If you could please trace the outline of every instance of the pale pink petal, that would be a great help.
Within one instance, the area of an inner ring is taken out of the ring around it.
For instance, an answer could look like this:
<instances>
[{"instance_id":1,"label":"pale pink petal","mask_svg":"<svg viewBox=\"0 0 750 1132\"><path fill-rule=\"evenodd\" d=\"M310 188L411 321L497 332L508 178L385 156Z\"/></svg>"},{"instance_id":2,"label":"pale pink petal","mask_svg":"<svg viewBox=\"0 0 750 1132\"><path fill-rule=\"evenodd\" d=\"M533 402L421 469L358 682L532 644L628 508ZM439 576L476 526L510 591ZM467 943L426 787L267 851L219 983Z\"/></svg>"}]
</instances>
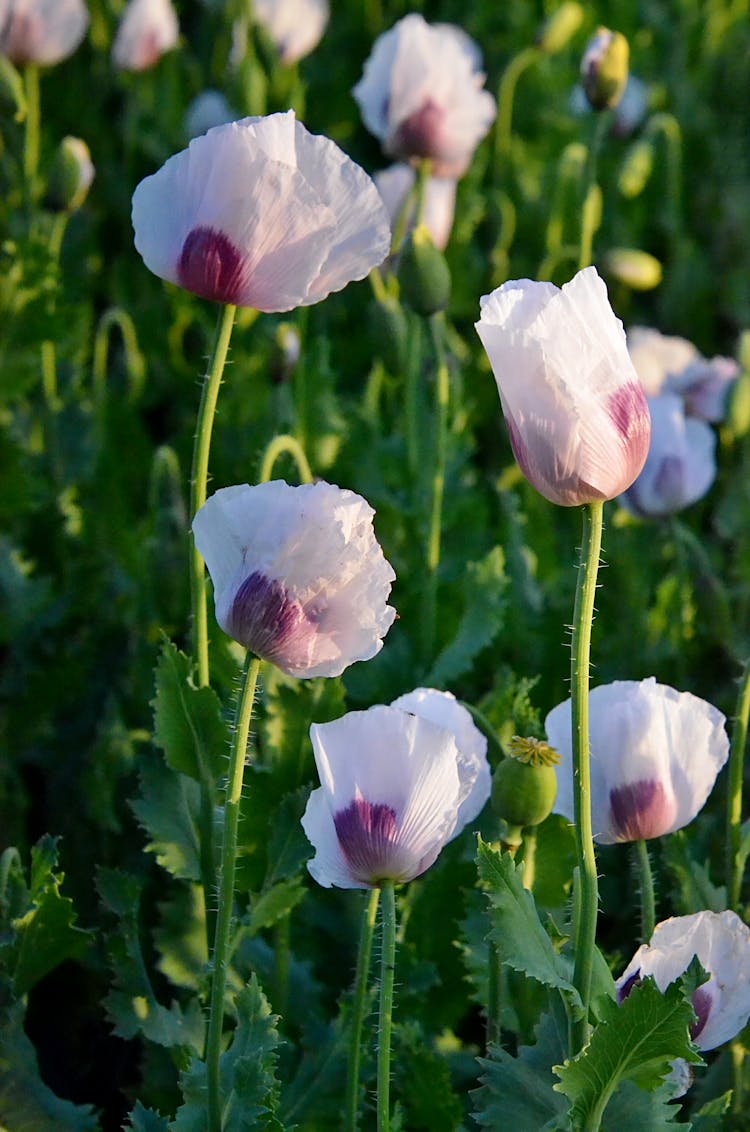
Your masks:
<instances>
[{"instance_id":1,"label":"pale pink petal","mask_svg":"<svg viewBox=\"0 0 750 1132\"><path fill-rule=\"evenodd\" d=\"M120 69L138 72L151 68L158 62L162 55L176 46L179 38L179 25L177 16L170 0L129 0L121 18L112 48L113 63Z\"/></svg>"}]
</instances>

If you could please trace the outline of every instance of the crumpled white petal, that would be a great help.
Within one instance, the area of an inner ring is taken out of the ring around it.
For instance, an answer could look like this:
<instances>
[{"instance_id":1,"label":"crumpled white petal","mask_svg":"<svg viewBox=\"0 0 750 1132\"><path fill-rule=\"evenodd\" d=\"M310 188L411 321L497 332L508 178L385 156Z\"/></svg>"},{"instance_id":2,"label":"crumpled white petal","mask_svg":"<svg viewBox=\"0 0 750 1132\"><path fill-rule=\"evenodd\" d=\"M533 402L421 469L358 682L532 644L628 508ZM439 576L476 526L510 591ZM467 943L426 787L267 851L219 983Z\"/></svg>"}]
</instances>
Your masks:
<instances>
[{"instance_id":1,"label":"crumpled white petal","mask_svg":"<svg viewBox=\"0 0 750 1132\"><path fill-rule=\"evenodd\" d=\"M329 19L329 0L253 0L253 15L265 27L276 47L282 62L289 66L309 54L319 43Z\"/></svg>"},{"instance_id":2,"label":"crumpled white petal","mask_svg":"<svg viewBox=\"0 0 750 1132\"><path fill-rule=\"evenodd\" d=\"M486 134L496 114L496 102L490 93L482 89L485 77L478 68L482 64L476 47L462 31L449 25L428 25L421 15L411 13L378 38L364 67L363 77L352 90L367 128L382 141L386 152L401 158L431 158L436 176L459 177L464 173L479 142Z\"/></svg>"},{"instance_id":3,"label":"crumpled white petal","mask_svg":"<svg viewBox=\"0 0 750 1132\"><path fill-rule=\"evenodd\" d=\"M310 732L321 784L312 794L301 823L317 854L307 865L314 878L324 887L371 887L388 878L400 884L425 872L455 831L463 792L456 742L453 733L429 720L394 707L376 706L366 711L350 713L330 723L312 725Z\"/></svg>"},{"instance_id":4,"label":"crumpled white petal","mask_svg":"<svg viewBox=\"0 0 750 1132\"><path fill-rule=\"evenodd\" d=\"M339 675L350 663L371 658L382 648L382 641L395 617L395 610L386 603L395 575L375 538L372 521L374 511L359 494L322 482L292 487L280 480L254 486L238 485L218 490L197 513L192 524L196 543L213 581L217 621L224 631L289 674L300 677Z\"/></svg>"},{"instance_id":5,"label":"crumpled white petal","mask_svg":"<svg viewBox=\"0 0 750 1132\"><path fill-rule=\"evenodd\" d=\"M391 705L429 720L453 733L457 746L459 774L462 782L463 797L460 804L454 837L458 835L468 823L476 818L483 808L491 792L491 771L487 757L487 738L477 727L469 711L450 692L429 688L418 688L397 698Z\"/></svg>"},{"instance_id":6,"label":"crumpled white petal","mask_svg":"<svg viewBox=\"0 0 750 1132\"><path fill-rule=\"evenodd\" d=\"M6 4L0 5L0 52L16 64L34 63L44 65L54 65L73 53L82 41L89 23L89 14L84 0L6 0Z\"/></svg>"},{"instance_id":7,"label":"crumpled white petal","mask_svg":"<svg viewBox=\"0 0 750 1132\"><path fill-rule=\"evenodd\" d=\"M660 517L678 512L701 498L708 492L716 476L716 434L706 421L686 416L684 400L678 394L666 392L648 399L652 425L651 442L646 462L639 476L620 500L628 510L645 517Z\"/></svg>"},{"instance_id":8,"label":"crumpled white petal","mask_svg":"<svg viewBox=\"0 0 750 1132\"><path fill-rule=\"evenodd\" d=\"M475 326L491 362L516 458L529 481L550 501L567 506L614 498L632 484L647 458L651 426L645 394L629 357L623 327L608 303L606 287L592 266L583 270L560 289L549 283L525 280L509 281L481 300L481 317Z\"/></svg>"},{"instance_id":9,"label":"crumpled white petal","mask_svg":"<svg viewBox=\"0 0 750 1132\"><path fill-rule=\"evenodd\" d=\"M723 713L702 699L659 683L652 677L642 681L618 681L593 688L589 696L589 724L591 759L591 797L592 823L595 840L603 844L654 837L672 832L688 824L704 805L730 750ZM544 722L549 742L563 757L556 769L558 784L555 811L574 821L571 703L568 699L551 710Z\"/></svg>"},{"instance_id":10,"label":"crumpled white petal","mask_svg":"<svg viewBox=\"0 0 750 1132\"><path fill-rule=\"evenodd\" d=\"M122 15L113 44L112 53L113 62L119 69L137 72L151 68L158 62L162 55L176 46L179 38L179 21L170 0L129 0Z\"/></svg>"},{"instance_id":11,"label":"crumpled white petal","mask_svg":"<svg viewBox=\"0 0 750 1132\"><path fill-rule=\"evenodd\" d=\"M390 248L390 228L384 206L370 178L327 138L310 134L291 112L259 118L248 118L211 129L138 185L132 198L136 248L153 273L207 298L266 311L283 311L314 303L364 275L384 259Z\"/></svg>"},{"instance_id":12,"label":"crumpled white petal","mask_svg":"<svg viewBox=\"0 0 750 1132\"><path fill-rule=\"evenodd\" d=\"M733 911L718 912L703 911L690 915L670 918L658 924L648 944L642 945L616 983L619 998L625 997L635 979L652 976L662 992L686 970L696 955L709 976L709 981L696 989L693 999L698 1019L693 1028L693 1039L700 1050L710 1050L730 1040L743 1029L750 1017L750 930Z\"/></svg>"}]
</instances>

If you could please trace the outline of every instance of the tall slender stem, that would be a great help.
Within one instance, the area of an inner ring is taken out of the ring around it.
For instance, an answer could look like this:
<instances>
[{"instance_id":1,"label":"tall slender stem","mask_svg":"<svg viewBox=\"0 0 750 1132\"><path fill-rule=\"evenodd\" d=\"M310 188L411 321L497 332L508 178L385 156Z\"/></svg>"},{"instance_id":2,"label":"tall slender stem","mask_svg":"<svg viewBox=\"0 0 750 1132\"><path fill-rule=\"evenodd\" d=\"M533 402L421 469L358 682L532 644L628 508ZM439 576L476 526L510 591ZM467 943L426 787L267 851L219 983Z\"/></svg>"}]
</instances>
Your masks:
<instances>
[{"instance_id":1,"label":"tall slender stem","mask_svg":"<svg viewBox=\"0 0 750 1132\"><path fill-rule=\"evenodd\" d=\"M735 909L740 901L742 877L738 855L740 850L743 794L744 763L750 713L750 659L744 665L736 706L728 769L726 820L726 859L725 864L728 908Z\"/></svg>"},{"instance_id":2,"label":"tall slender stem","mask_svg":"<svg viewBox=\"0 0 750 1132\"><path fill-rule=\"evenodd\" d=\"M309 484L313 479L313 475L303 447L295 437L289 434L280 434L269 443L262 456L258 482L264 483L270 480L276 460L283 454L287 453L295 460L301 481Z\"/></svg>"},{"instance_id":3,"label":"tall slender stem","mask_svg":"<svg viewBox=\"0 0 750 1132\"><path fill-rule=\"evenodd\" d=\"M23 168L27 198L31 202L35 196L35 188L39 162L40 144L40 90L38 65L27 63L24 70L24 82L26 101L26 111Z\"/></svg>"},{"instance_id":4,"label":"tall slender stem","mask_svg":"<svg viewBox=\"0 0 750 1132\"><path fill-rule=\"evenodd\" d=\"M497 97L498 107L495 129L495 155L496 163L509 154L511 149L513 104L517 82L524 71L542 57L543 52L537 46L530 46L523 49L510 61L500 80Z\"/></svg>"},{"instance_id":5,"label":"tall slender stem","mask_svg":"<svg viewBox=\"0 0 750 1132\"><path fill-rule=\"evenodd\" d=\"M359 1090L359 1080L362 1030L367 1001L368 981L374 931L380 897L380 889L376 887L371 890L363 908L356 970L347 1073L345 1132L357 1132L358 1122Z\"/></svg>"},{"instance_id":6,"label":"tall slender stem","mask_svg":"<svg viewBox=\"0 0 750 1132\"><path fill-rule=\"evenodd\" d=\"M390 1074L392 1018L395 966L396 916L394 882L386 881L381 885L382 897L381 914L382 936L379 1027L378 1034L377 1093L377 1132L390 1132Z\"/></svg>"},{"instance_id":7,"label":"tall slender stem","mask_svg":"<svg viewBox=\"0 0 750 1132\"><path fill-rule=\"evenodd\" d=\"M222 1101L220 1083L220 1061L226 984L233 909L239 811L250 724L261 661L248 653L245 660L242 685L237 702L224 808L218 911L215 940L211 962L211 979L209 1021L206 1055L208 1078L208 1108L210 1132L221 1132Z\"/></svg>"},{"instance_id":8,"label":"tall slender stem","mask_svg":"<svg viewBox=\"0 0 750 1132\"><path fill-rule=\"evenodd\" d=\"M598 881L592 829L590 772L589 721L589 680L591 632L602 534L603 502L597 501L586 505L583 510L583 532L572 629L571 652L572 733L574 776L574 813L578 870L576 927L574 945L575 960L573 980L583 1002L582 1018L571 1023L571 1056L580 1051L589 1038L589 1010L598 907Z\"/></svg>"},{"instance_id":9,"label":"tall slender stem","mask_svg":"<svg viewBox=\"0 0 750 1132\"><path fill-rule=\"evenodd\" d=\"M641 942L648 943L653 935L656 920L654 884L650 858L648 847L644 839L637 839L634 844L638 872L641 909Z\"/></svg>"},{"instance_id":10,"label":"tall slender stem","mask_svg":"<svg viewBox=\"0 0 750 1132\"><path fill-rule=\"evenodd\" d=\"M592 137L588 150L581 195L581 224L579 270L589 266L593 255L593 238L600 221L601 196L597 188L597 179L598 159L602 144L612 119L612 111L603 110L596 113Z\"/></svg>"},{"instance_id":11,"label":"tall slender stem","mask_svg":"<svg viewBox=\"0 0 750 1132\"><path fill-rule=\"evenodd\" d=\"M429 666L434 648L437 605L437 578L441 552L442 526L442 514L447 456L448 413L450 394L450 379L443 341L444 318L441 311L430 317L430 324L437 361L435 388L435 440L427 550L427 572L423 618L423 664Z\"/></svg>"},{"instance_id":12,"label":"tall slender stem","mask_svg":"<svg viewBox=\"0 0 750 1132\"><path fill-rule=\"evenodd\" d=\"M221 310L218 320L213 352L204 381L195 434L191 480L191 518L195 515L206 500L211 438L219 390L222 379L236 311L235 305L226 305ZM191 559L191 586L194 648L197 665L199 686L206 686L209 682L208 631L204 561L193 541Z\"/></svg>"}]
</instances>

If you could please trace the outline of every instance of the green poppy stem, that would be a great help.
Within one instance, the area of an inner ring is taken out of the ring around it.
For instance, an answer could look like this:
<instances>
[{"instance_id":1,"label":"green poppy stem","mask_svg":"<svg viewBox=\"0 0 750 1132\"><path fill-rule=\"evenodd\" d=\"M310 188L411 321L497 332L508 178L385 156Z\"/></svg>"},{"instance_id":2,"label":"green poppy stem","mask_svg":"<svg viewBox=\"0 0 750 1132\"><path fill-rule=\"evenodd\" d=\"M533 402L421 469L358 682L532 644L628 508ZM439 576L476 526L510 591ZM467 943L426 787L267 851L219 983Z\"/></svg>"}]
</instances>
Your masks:
<instances>
[{"instance_id":1,"label":"green poppy stem","mask_svg":"<svg viewBox=\"0 0 750 1132\"><path fill-rule=\"evenodd\" d=\"M250 725L261 661L248 652L246 656L242 684L237 703L229 765L223 820L223 835L215 942L211 959L211 979L208 1034L206 1052L208 1087L209 1132L222 1132L222 1103L220 1073L220 1064L224 1011L224 999L227 981L234 898L234 888L240 804Z\"/></svg>"},{"instance_id":2,"label":"green poppy stem","mask_svg":"<svg viewBox=\"0 0 750 1132\"><path fill-rule=\"evenodd\" d=\"M571 674L575 829L578 866L575 900L577 911L575 926L573 982L579 993L583 1004L582 1018L571 1022L570 1046L571 1057L584 1048L590 1034L589 1013L598 908L598 880L592 828L590 771L589 718L589 679L591 634L602 533L603 503L599 500L583 507L583 532L573 619L571 647Z\"/></svg>"},{"instance_id":3,"label":"green poppy stem","mask_svg":"<svg viewBox=\"0 0 750 1132\"><path fill-rule=\"evenodd\" d=\"M725 864L728 908L733 909L737 907L740 900L743 871L739 857L742 835L741 827L742 823L744 767L750 712L750 659L744 665L736 706L729 758L727 788Z\"/></svg>"},{"instance_id":4,"label":"green poppy stem","mask_svg":"<svg viewBox=\"0 0 750 1132\"><path fill-rule=\"evenodd\" d=\"M377 1075L377 1132L390 1132L390 1074L392 1017L395 968L396 916L394 882L385 880L381 887L382 900L381 911L382 936Z\"/></svg>"},{"instance_id":5,"label":"green poppy stem","mask_svg":"<svg viewBox=\"0 0 750 1132\"><path fill-rule=\"evenodd\" d=\"M345 1132L357 1132L358 1124L359 1092L359 1079L361 1055L362 1030L367 1003L368 981L374 932L380 898L380 889L376 887L371 889L363 908L356 970L347 1073Z\"/></svg>"},{"instance_id":6,"label":"green poppy stem","mask_svg":"<svg viewBox=\"0 0 750 1132\"><path fill-rule=\"evenodd\" d=\"M656 915L655 908L655 895L651 862L648 847L645 840L637 839L634 844L639 880L639 885L641 909L641 942L648 943L654 933Z\"/></svg>"}]
</instances>

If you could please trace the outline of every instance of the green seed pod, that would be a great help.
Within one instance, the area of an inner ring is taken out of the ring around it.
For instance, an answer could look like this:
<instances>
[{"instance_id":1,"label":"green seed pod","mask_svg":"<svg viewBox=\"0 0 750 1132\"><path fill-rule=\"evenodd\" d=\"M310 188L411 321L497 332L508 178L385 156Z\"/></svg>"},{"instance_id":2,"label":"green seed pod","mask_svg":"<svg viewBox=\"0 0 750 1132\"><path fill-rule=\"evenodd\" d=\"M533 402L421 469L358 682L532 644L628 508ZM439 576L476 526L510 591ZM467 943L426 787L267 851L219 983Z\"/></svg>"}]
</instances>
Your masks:
<instances>
[{"instance_id":1,"label":"green seed pod","mask_svg":"<svg viewBox=\"0 0 750 1132\"><path fill-rule=\"evenodd\" d=\"M552 55L563 49L578 30L584 20L584 12L582 6L574 0L565 0L548 18L543 25L538 36L538 46L546 54Z\"/></svg>"},{"instance_id":2,"label":"green seed pod","mask_svg":"<svg viewBox=\"0 0 750 1132\"><path fill-rule=\"evenodd\" d=\"M661 283L663 275L662 266L659 260L650 254L638 249L622 248L613 248L606 253L603 265L605 272L622 282L634 290L643 291L651 290Z\"/></svg>"},{"instance_id":3,"label":"green seed pod","mask_svg":"<svg viewBox=\"0 0 750 1132\"><path fill-rule=\"evenodd\" d=\"M435 245L430 232L425 224L419 224L404 242L400 257L398 273L403 301L417 313L427 316L445 309L449 301L451 289L451 275L445 258Z\"/></svg>"},{"instance_id":4,"label":"green seed pod","mask_svg":"<svg viewBox=\"0 0 750 1132\"><path fill-rule=\"evenodd\" d=\"M589 42L582 59L580 71L582 87L593 110L613 109L619 103L627 84L629 67L629 45L627 39L621 34L601 26Z\"/></svg>"},{"instance_id":5,"label":"green seed pod","mask_svg":"<svg viewBox=\"0 0 750 1132\"><path fill-rule=\"evenodd\" d=\"M554 765L561 760L559 754L546 743L535 739L515 736L511 740L509 756L500 763L494 772L492 790L492 805L496 815L510 826L523 828L540 824L551 813L557 793L557 778Z\"/></svg>"}]
</instances>

